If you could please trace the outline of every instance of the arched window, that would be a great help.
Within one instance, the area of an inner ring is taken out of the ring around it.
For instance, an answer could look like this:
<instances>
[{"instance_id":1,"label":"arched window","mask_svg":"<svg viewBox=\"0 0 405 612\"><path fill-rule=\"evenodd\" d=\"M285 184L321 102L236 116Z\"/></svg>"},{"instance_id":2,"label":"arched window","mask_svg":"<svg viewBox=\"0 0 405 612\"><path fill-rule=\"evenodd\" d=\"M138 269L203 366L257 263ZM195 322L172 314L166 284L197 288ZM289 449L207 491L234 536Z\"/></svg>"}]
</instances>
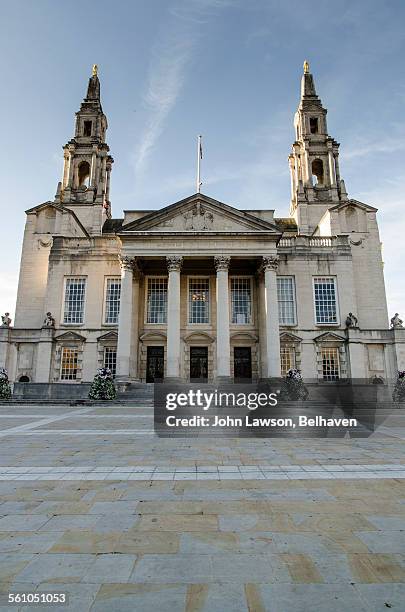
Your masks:
<instances>
[{"instance_id":1,"label":"arched window","mask_svg":"<svg viewBox=\"0 0 405 612\"><path fill-rule=\"evenodd\" d=\"M29 377L26 375L22 375L21 377L20 375L19 382L24 383L29 383L30 381Z\"/></svg>"},{"instance_id":2,"label":"arched window","mask_svg":"<svg viewBox=\"0 0 405 612\"><path fill-rule=\"evenodd\" d=\"M90 170L90 166L88 162L86 161L82 161L79 166L78 171L78 175L79 187L89 187Z\"/></svg>"},{"instance_id":3,"label":"arched window","mask_svg":"<svg viewBox=\"0 0 405 612\"><path fill-rule=\"evenodd\" d=\"M322 160L318 159L315 159L312 163L312 175L317 178L316 179L317 183L316 184L321 186L324 182L324 173L323 164Z\"/></svg>"}]
</instances>

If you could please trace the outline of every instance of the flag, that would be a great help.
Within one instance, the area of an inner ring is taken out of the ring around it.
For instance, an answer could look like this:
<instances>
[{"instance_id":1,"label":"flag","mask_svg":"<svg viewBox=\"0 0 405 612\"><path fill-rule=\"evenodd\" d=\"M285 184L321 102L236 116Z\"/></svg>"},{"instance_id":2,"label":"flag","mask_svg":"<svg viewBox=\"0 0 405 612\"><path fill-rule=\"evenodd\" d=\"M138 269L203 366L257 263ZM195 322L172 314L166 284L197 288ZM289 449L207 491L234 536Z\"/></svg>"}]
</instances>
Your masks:
<instances>
[{"instance_id":1,"label":"flag","mask_svg":"<svg viewBox=\"0 0 405 612\"><path fill-rule=\"evenodd\" d=\"M203 155L202 144L201 137L200 135L199 142L199 151L200 159L203 159Z\"/></svg>"}]
</instances>

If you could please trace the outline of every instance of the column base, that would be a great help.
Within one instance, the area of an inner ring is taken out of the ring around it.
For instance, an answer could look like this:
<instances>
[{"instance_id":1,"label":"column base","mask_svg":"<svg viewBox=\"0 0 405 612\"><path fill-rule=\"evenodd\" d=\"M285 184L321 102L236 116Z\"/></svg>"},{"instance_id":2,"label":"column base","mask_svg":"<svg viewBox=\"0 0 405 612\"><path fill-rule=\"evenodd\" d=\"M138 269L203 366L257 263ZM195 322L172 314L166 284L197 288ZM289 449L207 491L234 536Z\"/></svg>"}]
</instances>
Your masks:
<instances>
[{"instance_id":1,"label":"column base","mask_svg":"<svg viewBox=\"0 0 405 612\"><path fill-rule=\"evenodd\" d=\"M163 380L164 383L184 383L184 380L179 376L166 376Z\"/></svg>"},{"instance_id":2,"label":"column base","mask_svg":"<svg viewBox=\"0 0 405 612\"><path fill-rule=\"evenodd\" d=\"M215 380L215 382L220 384L229 383L227 384L235 382L234 381L233 377L229 376L217 376Z\"/></svg>"}]
</instances>

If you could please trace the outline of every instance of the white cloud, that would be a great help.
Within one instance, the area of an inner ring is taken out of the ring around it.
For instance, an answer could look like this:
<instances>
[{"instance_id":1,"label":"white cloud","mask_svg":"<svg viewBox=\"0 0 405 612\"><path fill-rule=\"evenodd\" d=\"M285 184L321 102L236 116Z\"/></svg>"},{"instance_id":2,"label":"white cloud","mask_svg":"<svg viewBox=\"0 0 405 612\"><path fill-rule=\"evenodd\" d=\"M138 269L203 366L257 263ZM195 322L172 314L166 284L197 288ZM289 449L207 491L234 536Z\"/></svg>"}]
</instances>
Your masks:
<instances>
[{"instance_id":1,"label":"white cloud","mask_svg":"<svg viewBox=\"0 0 405 612\"><path fill-rule=\"evenodd\" d=\"M180 93L195 49L202 36L202 27L199 31L195 26L204 24L220 10L230 6L231 0L182 0L169 11L169 21L165 26L153 48L148 77L147 91L144 96L144 103L149 116L145 129L135 153L135 166L136 182L138 183L146 167L149 158L160 136L164 129L166 120L170 112L175 105Z\"/></svg>"}]
</instances>

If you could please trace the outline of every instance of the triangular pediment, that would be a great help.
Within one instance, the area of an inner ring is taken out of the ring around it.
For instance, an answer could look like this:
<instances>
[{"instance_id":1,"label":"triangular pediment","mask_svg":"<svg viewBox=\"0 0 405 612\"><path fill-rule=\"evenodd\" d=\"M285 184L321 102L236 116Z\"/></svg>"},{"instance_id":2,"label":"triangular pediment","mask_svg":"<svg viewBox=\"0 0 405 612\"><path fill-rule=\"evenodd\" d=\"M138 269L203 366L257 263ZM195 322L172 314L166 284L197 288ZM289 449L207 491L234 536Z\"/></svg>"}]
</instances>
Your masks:
<instances>
[{"instance_id":1,"label":"triangular pediment","mask_svg":"<svg viewBox=\"0 0 405 612\"><path fill-rule=\"evenodd\" d=\"M77 333L73 331L68 331L54 338L56 342L57 341L78 341L82 342L86 341L86 338Z\"/></svg>"},{"instance_id":2,"label":"triangular pediment","mask_svg":"<svg viewBox=\"0 0 405 612\"><path fill-rule=\"evenodd\" d=\"M297 344L301 342L302 338L294 334L287 332L284 332L280 333L280 342Z\"/></svg>"},{"instance_id":3,"label":"triangular pediment","mask_svg":"<svg viewBox=\"0 0 405 612\"><path fill-rule=\"evenodd\" d=\"M358 208L365 211L372 212L376 212L379 210L378 209L367 204L361 202L354 199L351 199L344 202L338 204L329 208L329 210L342 210L349 207L353 207Z\"/></svg>"},{"instance_id":4,"label":"triangular pediment","mask_svg":"<svg viewBox=\"0 0 405 612\"><path fill-rule=\"evenodd\" d=\"M170 205L158 211L153 212L141 218L124 225L120 233L124 234L128 232L175 233L223 233L229 232L252 233L269 233L279 237L280 231L276 226L245 211L242 211L202 194L195 194L190 197Z\"/></svg>"},{"instance_id":5,"label":"triangular pediment","mask_svg":"<svg viewBox=\"0 0 405 612\"><path fill-rule=\"evenodd\" d=\"M103 334L97 338L99 342L100 341L118 340L118 335L117 331L112 330Z\"/></svg>"},{"instance_id":6,"label":"triangular pediment","mask_svg":"<svg viewBox=\"0 0 405 612\"><path fill-rule=\"evenodd\" d=\"M343 342L347 339L346 338L340 335L333 332L325 332L314 338L314 342Z\"/></svg>"}]
</instances>

